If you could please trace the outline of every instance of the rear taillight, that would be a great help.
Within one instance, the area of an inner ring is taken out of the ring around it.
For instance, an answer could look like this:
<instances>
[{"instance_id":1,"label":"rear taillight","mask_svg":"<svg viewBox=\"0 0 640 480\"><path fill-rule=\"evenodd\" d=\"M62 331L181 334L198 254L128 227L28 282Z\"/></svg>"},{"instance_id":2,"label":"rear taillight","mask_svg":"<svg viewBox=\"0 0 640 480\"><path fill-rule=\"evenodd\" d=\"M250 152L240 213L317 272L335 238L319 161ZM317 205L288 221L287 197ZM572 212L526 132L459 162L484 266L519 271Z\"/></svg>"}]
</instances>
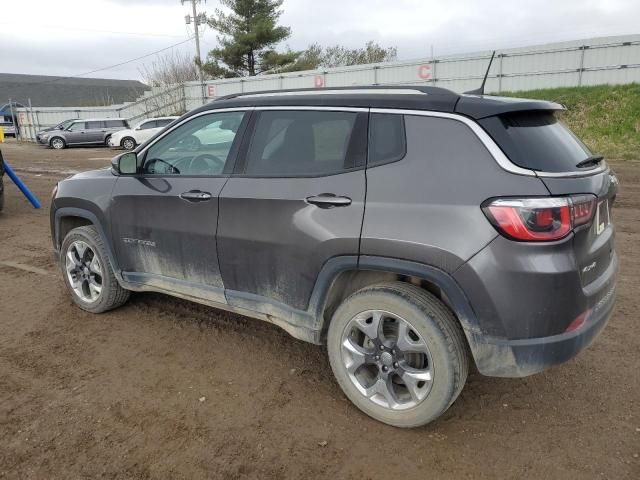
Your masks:
<instances>
[{"instance_id":1,"label":"rear taillight","mask_svg":"<svg viewBox=\"0 0 640 480\"><path fill-rule=\"evenodd\" d=\"M568 235L574 228L589 223L593 217L596 201L596 197L592 195L581 195L570 197L554 197L522 198L518 199L510 198L494 199L483 206L484 213L499 232L511 239L522 241L552 241L561 239Z\"/></svg>"}]
</instances>

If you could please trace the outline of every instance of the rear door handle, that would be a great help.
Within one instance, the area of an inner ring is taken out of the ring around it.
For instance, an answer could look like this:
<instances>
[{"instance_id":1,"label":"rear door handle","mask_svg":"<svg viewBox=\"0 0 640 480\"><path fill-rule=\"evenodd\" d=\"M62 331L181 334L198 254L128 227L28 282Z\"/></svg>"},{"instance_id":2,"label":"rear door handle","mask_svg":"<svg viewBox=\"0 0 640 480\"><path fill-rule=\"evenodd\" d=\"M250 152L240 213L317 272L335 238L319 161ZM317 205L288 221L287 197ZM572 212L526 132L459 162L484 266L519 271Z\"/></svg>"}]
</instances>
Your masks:
<instances>
[{"instance_id":1,"label":"rear door handle","mask_svg":"<svg viewBox=\"0 0 640 480\"><path fill-rule=\"evenodd\" d=\"M311 196L306 198L306 202L310 204L315 205L321 208L325 208L342 207L349 206L352 202L351 198L344 196L337 196L334 194L319 194L321 195Z\"/></svg>"},{"instance_id":2,"label":"rear door handle","mask_svg":"<svg viewBox=\"0 0 640 480\"><path fill-rule=\"evenodd\" d=\"M185 192L180 195L180 198L190 202L198 202L207 201L211 199L212 197L211 193L198 190L193 190L191 191Z\"/></svg>"}]
</instances>

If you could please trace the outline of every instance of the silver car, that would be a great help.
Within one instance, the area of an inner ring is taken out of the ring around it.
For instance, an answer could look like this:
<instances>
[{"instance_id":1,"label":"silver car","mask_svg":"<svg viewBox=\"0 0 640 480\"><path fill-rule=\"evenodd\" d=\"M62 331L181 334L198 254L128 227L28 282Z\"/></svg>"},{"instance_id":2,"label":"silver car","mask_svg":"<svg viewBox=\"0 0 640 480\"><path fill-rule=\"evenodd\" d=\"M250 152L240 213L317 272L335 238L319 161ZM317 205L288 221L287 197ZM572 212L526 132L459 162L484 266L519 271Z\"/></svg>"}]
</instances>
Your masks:
<instances>
[{"instance_id":1,"label":"silver car","mask_svg":"<svg viewBox=\"0 0 640 480\"><path fill-rule=\"evenodd\" d=\"M59 130L50 132L44 132L40 137L42 143L46 144L55 149L62 149L70 145L96 145L101 144L107 146L110 138L112 134L120 130L129 128L128 120L116 118L108 119L80 119L76 120Z\"/></svg>"}]
</instances>

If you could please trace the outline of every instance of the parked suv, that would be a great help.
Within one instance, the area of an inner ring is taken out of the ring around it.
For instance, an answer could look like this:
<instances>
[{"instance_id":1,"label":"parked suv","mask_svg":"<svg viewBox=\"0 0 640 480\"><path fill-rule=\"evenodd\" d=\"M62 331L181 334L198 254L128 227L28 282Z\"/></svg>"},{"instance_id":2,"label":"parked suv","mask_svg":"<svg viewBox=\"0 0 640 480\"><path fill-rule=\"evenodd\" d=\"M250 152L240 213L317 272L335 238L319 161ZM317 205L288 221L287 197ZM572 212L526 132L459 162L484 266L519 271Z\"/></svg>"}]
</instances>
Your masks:
<instances>
[{"instance_id":1,"label":"parked suv","mask_svg":"<svg viewBox=\"0 0 640 480\"><path fill-rule=\"evenodd\" d=\"M278 324L296 338L327 346L331 367L346 396L366 414L399 428L418 426L434 420L452 404L464 386L471 360L484 376L523 377L568 360L592 342L605 325L613 307L618 263L610 214L618 183L602 158L593 155L555 116L562 106L544 101L458 94L437 87L373 88L249 94L223 98L189 113L144 146L114 158L111 169L82 173L58 183L51 207L52 239L71 298L83 309L97 314L124 304L131 291L158 291Z\"/></svg>"},{"instance_id":2,"label":"parked suv","mask_svg":"<svg viewBox=\"0 0 640 480\"><path fill-rule=\"evenodd\" d=\"M63 149L71 145L80 145L101 144L106 146L112 134L120 130L130 128L126 119L110 118L112 119L81 119L75 120L62 129L51 132L44 132L39 136L41 142L47 144L55 149Z\"/></svg>"},{"instance_id":3,"label":"parked suv","mask_svg":"<svg viewBox=\"0 0 640 480\"><path fill-rule=\"evenodd\" d=\"M179 117L175 116L171 117L160 117L147 119L137 124L134 128L130 129L121 130L113 134L108 141L110 147L120 147L126 150L133 150L136 146L145 142L161 131Z\"/></svg>"}]
</instances>

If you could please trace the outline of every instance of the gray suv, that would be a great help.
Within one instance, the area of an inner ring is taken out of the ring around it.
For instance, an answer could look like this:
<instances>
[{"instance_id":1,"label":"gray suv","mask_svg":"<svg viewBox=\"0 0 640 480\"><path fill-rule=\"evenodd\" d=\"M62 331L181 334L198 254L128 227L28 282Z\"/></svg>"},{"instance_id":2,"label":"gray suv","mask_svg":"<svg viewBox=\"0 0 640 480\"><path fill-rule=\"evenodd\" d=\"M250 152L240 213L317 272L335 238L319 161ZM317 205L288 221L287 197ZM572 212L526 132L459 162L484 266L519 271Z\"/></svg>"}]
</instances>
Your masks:
<instances>
[{"instance_id":1,"label":"gray suv","mask_svg":"<svg viewBox=\"0 0 640 480\"><path fill-rule=\"evenodd\" d=\"M157 291L278 324L296 338L326 346L331 367L346 396L367 415L394 426L413 427L435 420L453 403L463 388L471 361L482 375L521 378L568 360L591 343L606 324L613 307L618 263L610 214L617 190L617 180L601 157L593 155L555 116L562 106L542 101L459 94L435 87L371 88L243 94L218 100L189 113L137 149L114 158L112 168L79 174L57 184L51 208L51 236L71 298L83 309L97 314L124 304L131 291Z\"/></svg>"},{"instance_id":2,"label":"gray suv","mask_svg":"<svg viewBox=\"0 0 640 480\"><path fill-rule=\"evenodd\" d=\"M37 136L38 143L46 144L55 149L63 149L71 145L95 145L99 144L107 146L112 133L129 128L128 120L116 118L107 118L105 119L80 119L69 122L64 122L58 126L53 130L39 132Z\"/></svg>"}]
</instances>

